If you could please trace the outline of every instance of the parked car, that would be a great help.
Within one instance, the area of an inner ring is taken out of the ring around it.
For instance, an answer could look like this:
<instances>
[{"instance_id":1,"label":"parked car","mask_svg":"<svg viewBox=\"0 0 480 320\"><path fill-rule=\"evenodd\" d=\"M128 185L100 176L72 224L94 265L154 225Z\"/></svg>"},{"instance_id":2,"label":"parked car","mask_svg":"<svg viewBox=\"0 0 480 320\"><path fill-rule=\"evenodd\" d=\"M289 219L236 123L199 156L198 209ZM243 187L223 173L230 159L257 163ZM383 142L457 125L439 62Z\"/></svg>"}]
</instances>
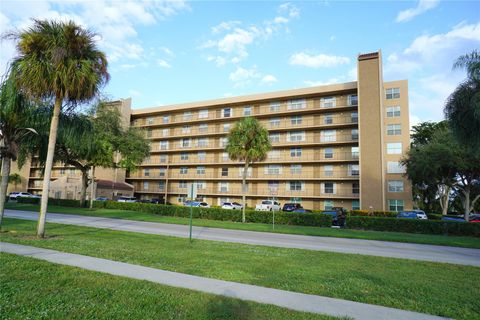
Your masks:
<instances>
[{"instance_id":1,"label":"parked car","mask_svg":"<svg viewBox=\"0 0 480 320\"><path fill-rule=\"evenodd\" d=\"M94 200L99 201L105 201L110 200L106 197L98 197Z\"/></svg>"},{"instance_id":2,"label":"parked car","mask_svg":"<svg viewBox=\"0 0 480 320\"><path fill-rule=\"evenodd\" d=\"M126 202L130 203L137 202L137 199L134 197L130 197L122 196L117 199L117 202Z\"/></svg>"},{"instance_id":3,"label":"parked car","mask_svg":"<svg viewBox=\"0 0 480 320\"><path fill-rule=\"evenodd\" d=\"M189 206L191 202L192 203L195 201L191 200L185 200L183 203L184 206Z\"/></svg>"},{"instance_id":4,"label":"parked car","mask_svg":"<svg viewBox=\"0 0 480 320\"><path fill-rule=\"evenodd\" d=\"M164 204L164 200L162 199L161 199L154 198L150 200L150 203L157 204Z\"/></svg>"},{"instance_id":5,"label":"parked car","mask_svg":"<svg viewBox=\"0 0 480 320\"><path fill-rule=\"evenodd\" d=\"M442 216L442 221L447 221L462 222L466 222L463 215L445 215L447 216Z\"/></svg>"},{"instance_id":6,"label":"parked car","mask_svg":"<svg viewBox=\"0 0 480 320\"><path fill-rule=\"evenodd\" d=\"M282 211L290 212L294 211L298 209L302 209L303 207L298 203L285 203L283 207Z\"/></svg>"},{"instance_id":7,"label":"parked car","mask_svg":"<svg viewBox=\"0 0 480 320\"><path fill-rule=\"evenodd\" d=\"M302 208L298 208L292 211L294 213L310 213L313 211L311 210Z\"/></svg>"},{"instance_id":8,"label":"parked car","mask_svg":"<svg viewBox=\"0 0 480 320\"><path fill-rule=\"evenodd\" d=\"M272 200L262 200L261 203L256 205L255 210L258 211L279 211L281 208L281 206L279 202Z\"/></svg>"},{"instance_id":9,"label":"parked car","mask_svg":"<svg viewBox=\"0 0 480 320\"><path fill-rule=\"evenodd\" d=\"M343 227L345 226L347 211L345 208L339 207L335 207L330 210L323 211L322 213L325 214L332 216L332 226L337 227Z\"/></svg>"},{"instance_id":10,"label":"parked car","mask_svg":"<svg viewBox=\"0 0 480 320\"><path fill-rule=\"evenodd\" d=\"M26 192L11 192L9 195L9 199L12 200L16 200L18 196L19 197L32 197L36 198L36 196L30 193Z\"/></svg>"},{"instance_id":11,"label":"parked car","mask_svg":"<svg viewBox=\"0 0 480 320\"><path fill-rule=\"evenodd\" d=\"M192 206L195 207L211 208L210 207L210 205L208 203L204 202L192 202Z\"/></svg>"},{"instance_id":12,"label":"parked car","mask_svg":"<svg viewBox=\"0 0 480 320\"><path fill-rule=\"evenodd\" d=\"M471 214L469 218L469 222L472 223L480 223L480 213L475 213L477 214Z\"/></svg>"},{"instance_id":13,"label":"parked car","mask_svg":"<svg viewBox=\"0 0 480 320\"><path fill-rule=\"evenodd\" d=\"M404 211L400 212L397 216L397 218L405 218L416 219L427 220L428 218L425 212L421 210L411 210L409 211Z\"/></svg>"},{"instance_id":14,"label":"parked car","mask_svg":"<svg viewBox=\"0 0 480 320\"><path fill-rule=\"evenodd\" d=\"M221 208L224 209L235 210L239 210L243 208L244 207L240 204L236 202L226 202L222 204Z\"/></svg>"}]
</instances>

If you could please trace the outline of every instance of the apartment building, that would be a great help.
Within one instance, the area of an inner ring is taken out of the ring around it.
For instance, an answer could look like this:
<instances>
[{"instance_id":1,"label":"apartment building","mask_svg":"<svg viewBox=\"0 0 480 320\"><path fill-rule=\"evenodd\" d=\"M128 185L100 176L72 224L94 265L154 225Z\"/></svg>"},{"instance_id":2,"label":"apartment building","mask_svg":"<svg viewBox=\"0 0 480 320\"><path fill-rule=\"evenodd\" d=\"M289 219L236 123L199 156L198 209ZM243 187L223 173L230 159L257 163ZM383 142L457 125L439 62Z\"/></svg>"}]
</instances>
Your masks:
<instances>
[{"instance_id":1,"label":"apartment building","mask_svg":"<svg viewBox=\"0 0 480 320\"><path fill-rule=\"evenodd\" d=\"M275 198L282 202L300 202L307 209L327 209L338 206L354 209L399 211L412 208L411 185L404 175L404 170L399 161L409 145L409 125L408 82L404 80L388 82L383 82L381 52L358 55L358 81L331 85L275 92L153 108L131 110L131 125L145 130L145 134L151 145L151 155L136 171L127 174L126 181L134 186L137 197L144 199L161 198L173 203L181 203L186 199L188 183L196 183L198 191L198 198L213 205L229 201L241 201L242 190L241 185L242 163L230 160L225 150L227 135L234 123L244 117L255 117L268 129L273 148L265 161L254 163L248 172L248 184L247 201L249 206L253 206L262 199Z\"/></svg>"}]
</instances>

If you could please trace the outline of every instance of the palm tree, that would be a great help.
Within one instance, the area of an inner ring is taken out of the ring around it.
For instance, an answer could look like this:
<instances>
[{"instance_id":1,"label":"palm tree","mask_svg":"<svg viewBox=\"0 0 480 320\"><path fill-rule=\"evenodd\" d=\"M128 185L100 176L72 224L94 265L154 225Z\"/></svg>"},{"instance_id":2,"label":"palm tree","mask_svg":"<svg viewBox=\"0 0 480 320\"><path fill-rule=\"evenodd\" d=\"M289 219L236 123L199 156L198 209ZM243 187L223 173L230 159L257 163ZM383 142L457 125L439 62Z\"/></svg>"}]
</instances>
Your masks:
<instances>
[{"instance_id":1,"label":"palm tree","mask_svg":"<svg viewBox=\"0 0 480 320\"><path fill-rule=\"evenodd\" d=\"M454 69L466 69L467 71L468 78L473 79L480 80L480 54L477 50L473 50L471 53L463 55L458 58L457 59L453 66Z\"/></svg>"},{"instance_id":2,"label":"palm tree","mask_svg":"<svg viewBox=\"0 0 480 320\"><path fill-rule=\"evenodd\" d=\"M10 172L11 162L17 160L20 144L28 138L32 134L37 133L33 128L28 128L32 113L34 109L34 105L17 89L13 78L10 76L0 85L0 157L2 161L0 192L0 227L2 221Z\"/></svg>"},{"instance_id":3,"label":"palm tree","mask_svg":"<svg viewBox=\"0 0 480 320\"><path fill-rule=\"evenodd\" d=\"M44 237L46 215L51 174L60 113L64 104L74 108L77 104L88 102L98 93L100 88L110 79L107 70L107 62L105 54L97 49L95 42L95 34L70 21L64 22L41 20L34 20L33 27L12 36L18 40L17 47L18 55L12 63L12 70L16 78L17 84L29 95L35 98L54 101L54 108L50 126L50 130L42 191L41 207L37 229L37 236Z\"/></svg>"},{"instance_id":4,"label":"palm tree","mask_svg":"<svg viewBox=\"0 0 480 320\"><path fill-rule=\"evenodd\" d=\"M246 179L249 166L254 162L263 161L266 157L268 152L271 148L268 132L257 119L250 117L246 117L236 123L228 135L228 141L226 149L230 159L244 161L244 165L242 175L242 199L243 203L242 216L242 222L245 222L246 192Z\"/></svg>"},{"instance_id":5,"label":"palm tree","mask_svg":"<svg viewBox=\"0 0 480 320\"><path fill-rule=\"evenodd\" d=\"M16 189L18 184L22 182L22 178L21 177L18 173L13 173L15 174L10 174L8 179L8 183L13 183L14 185L14 189Z\"/></svg>"}]
</instances>

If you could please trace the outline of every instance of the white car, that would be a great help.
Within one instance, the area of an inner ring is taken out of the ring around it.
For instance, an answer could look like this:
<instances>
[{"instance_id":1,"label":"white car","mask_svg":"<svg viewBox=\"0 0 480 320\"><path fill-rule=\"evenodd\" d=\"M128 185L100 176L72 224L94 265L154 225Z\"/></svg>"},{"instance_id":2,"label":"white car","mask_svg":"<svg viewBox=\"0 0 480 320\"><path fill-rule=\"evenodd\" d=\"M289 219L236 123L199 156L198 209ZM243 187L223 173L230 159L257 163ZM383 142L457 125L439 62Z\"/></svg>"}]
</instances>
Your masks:
<instances>
[{"instance_id":1,"label":"white car","mask_svg":"<svg viewBox=\"0 0 480 320\"><path fill-rule=\"evenodd\" d=\"M130 203L137 202L136 198L134 197L119 197L117 200L117 202L126 202Z\"/></svg>"},{"instance_id":2,"label":"white car","mask_svg":"<svg viewBox=\"0 0 480 320\"><path fill-rule=\"evenodd\" d=\"M279 202L272 200L263 200L261 203L256 205L255 210L260 211L277 211L281 210L281 206Z\"/></svg>"},{"instance_id":3,"label":"white car","mask_svg":"<svg viewBox=\"0 0 480 320\"><path fill-rule=\"evenodd\" d=\"M240 204L236 202L227 202L223 203L221 208L224 209L235 210L239 210L243 208L244 207Z\"/></svg>"},{"instance_id":4,"label":"white car","mask_svg":"<svg viewBox=\"0 0 480 320\"><path fill-rule=\"evenodd\" d=\"M16 200L18 196L19 197L36 197L36 196L30 193L26 192L11 192L9 195L10 200Z\"/></svg>"}]
</instances>

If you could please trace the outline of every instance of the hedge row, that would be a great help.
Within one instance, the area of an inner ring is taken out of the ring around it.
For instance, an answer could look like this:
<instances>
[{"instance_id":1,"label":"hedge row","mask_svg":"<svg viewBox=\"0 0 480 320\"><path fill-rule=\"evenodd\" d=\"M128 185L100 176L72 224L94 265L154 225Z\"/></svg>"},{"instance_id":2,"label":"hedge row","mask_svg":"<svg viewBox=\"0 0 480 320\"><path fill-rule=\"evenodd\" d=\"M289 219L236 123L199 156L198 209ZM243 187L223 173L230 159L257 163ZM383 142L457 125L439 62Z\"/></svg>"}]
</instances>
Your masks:
<instances>
[{"instance_id":1,"label":"hedge row","mask_svg":"<svg viewBox=\"0 0 480 320\"><path fill-rule=\"evenodd\" d=\"M347 228L356 229L382 231L396 232L413 233L432 234L480 237L480 224L472 223L448 221L408 219L396 219L377 217L366 217L352 216L347 218Z\"/></svg>"},{"instance_id":2,"label":"hedge row","mask_svg":"<svg viewBox=\"0 0 480 320\"><path fill-rule=\"evenodd\" d=\"M53 205L63 206L70 207L80 207L80 203L79 200L63 199L59 199L50 198L49 197L48 204ZM17 200L18 203L35 204L40 204L40 198L20 197L18 197Z\"/></svg>"},{"instance_id":3,"label":"hedge row","mask_svg":"<svg viewBox=\"0 0 480 320\"><path fill-rule=\"evenodd\" d=\"M398 213L399 212L385 211L378 211L360 210L352 210L349 212L349 216L365 216L384 217L396 217Z\"/></svg>"},{"instance_id":4,"label":"hedge row","mask_svg":"<svg viewBox=\"0 0 480 320\"><path fill-rule=\"evenodd\" d=\"M112 201L97 201L93 203L95 207L100 208L128 210L144 212L167 216L184 217L189 217L191 209L187 206L182 206L140 203L127 203ZM275 213L275 223L279 224L312 226L323 227L330 227L332 223L331 216L321 214L309 213L293 213L280 211ZM241 222L242 218L242 214L241 210L228 210L216 208L204 208L194 207L192 211L193 218L227 221ZM248 210L246 212L246 222L259 223L272 223L273 216L272 212Z\"/></svg>"}]
</instances>

